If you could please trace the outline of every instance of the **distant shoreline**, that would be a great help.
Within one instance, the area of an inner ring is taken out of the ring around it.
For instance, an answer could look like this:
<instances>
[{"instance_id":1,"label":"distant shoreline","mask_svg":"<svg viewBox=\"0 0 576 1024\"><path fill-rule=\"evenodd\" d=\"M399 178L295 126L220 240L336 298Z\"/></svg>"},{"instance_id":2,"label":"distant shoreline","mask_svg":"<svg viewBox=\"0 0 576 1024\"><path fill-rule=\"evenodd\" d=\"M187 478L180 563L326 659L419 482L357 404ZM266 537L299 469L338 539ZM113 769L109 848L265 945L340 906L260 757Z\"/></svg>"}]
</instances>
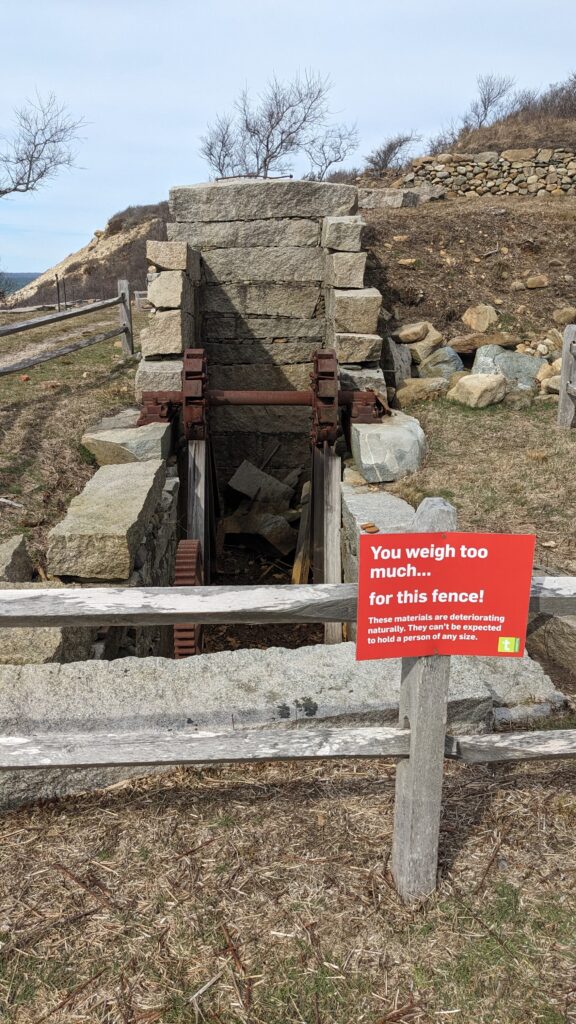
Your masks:
<instances>
[{"instance_id":1,"label":"distant shoreline","mask_svg":"<svg viewBox=\"0 0 576 1024\"><path fill-rule=\"evenodd\" d=\"M40 276L40 272L16 272L0 271L0 280L1 284L5 289L7 294L12 294L24 287Z\"/></svg>"}]
</instances>

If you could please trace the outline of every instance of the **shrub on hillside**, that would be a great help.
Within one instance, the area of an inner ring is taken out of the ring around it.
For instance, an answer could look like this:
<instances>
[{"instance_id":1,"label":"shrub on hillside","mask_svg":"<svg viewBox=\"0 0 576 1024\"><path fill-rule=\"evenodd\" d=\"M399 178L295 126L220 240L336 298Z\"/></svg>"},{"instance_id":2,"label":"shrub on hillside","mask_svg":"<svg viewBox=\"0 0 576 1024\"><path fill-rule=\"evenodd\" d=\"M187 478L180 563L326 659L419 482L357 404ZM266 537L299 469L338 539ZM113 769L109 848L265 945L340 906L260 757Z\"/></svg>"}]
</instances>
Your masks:
<instances>
[{"instance_id":1,"label":"shrub on hillside","mask_svg":"<svg viewBox=\"0 0 576 1024\"><path fill-rule=\"evenodd\" d=\"M130 206L123 210L113 215L108 221L104 233L110 236L131 228L152 219L159 219L165 222L169 219L169 208L167 201L155 204Z\"/></svg>"}]
</instances>

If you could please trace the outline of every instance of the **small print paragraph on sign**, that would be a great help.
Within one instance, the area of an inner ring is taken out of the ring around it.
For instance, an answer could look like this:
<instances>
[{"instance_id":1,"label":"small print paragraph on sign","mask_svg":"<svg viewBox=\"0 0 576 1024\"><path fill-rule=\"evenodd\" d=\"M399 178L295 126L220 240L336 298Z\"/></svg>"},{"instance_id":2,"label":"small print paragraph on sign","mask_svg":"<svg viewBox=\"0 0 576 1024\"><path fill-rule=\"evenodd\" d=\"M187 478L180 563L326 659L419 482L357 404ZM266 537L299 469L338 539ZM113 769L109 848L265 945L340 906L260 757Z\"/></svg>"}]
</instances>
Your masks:
<instances>
[{"instance_id":1,"label":"small print paragraph on sign","mask_svg":"<svg viewBox=\"0 0 576 1024\"><path fill-rule=\"evenodd\" d=\"M469 655L521 657L524 652L535 542L533 535L450 533L374 534L360 536L357 647L357 660L438 655Z\"/></svg>"}]
</instances>

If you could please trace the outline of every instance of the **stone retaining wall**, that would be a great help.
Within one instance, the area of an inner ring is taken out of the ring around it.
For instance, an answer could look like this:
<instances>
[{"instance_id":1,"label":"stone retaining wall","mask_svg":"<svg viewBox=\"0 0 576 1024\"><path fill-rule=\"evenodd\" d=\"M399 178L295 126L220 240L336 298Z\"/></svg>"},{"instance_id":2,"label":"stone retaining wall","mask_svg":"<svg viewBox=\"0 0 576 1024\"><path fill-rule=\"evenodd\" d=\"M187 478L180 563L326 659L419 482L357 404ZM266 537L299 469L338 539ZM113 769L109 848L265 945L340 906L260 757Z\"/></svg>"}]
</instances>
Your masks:
<instances>
[{"instance_id":1,"label":"stone retaining wall","mask_svg":"<svg viewBox=\"0 0 576 1024\"><path fill-rule=\"evenodd\" d=\"M363 221L357 214L359 193L355 186L303 181L229 179L223 182L171 189L170 199L173 222L167 226L169 242L149 242L147 253L151 271L148 296L153 308L142 342L143 358L136 377L137 399L142 390L179 390L183 348L197 344L208 351L210 387L227 389L303 390L309 387L313 353L320 347L335 347L344 366L375 369L378 384L385 385L379 366L382 342L377 330L382 295L374 288L364 288L365 255L361 239ZM282 445L267 467L274 474L301 464L306 456L310 414L306 408L238 407L211 411L211 434L221 482L225 482L245 457L258 464L273 435Z\"/></svg>"},{"instance_id":2,"label":"stone retaining wall","mask_svg":"<svg viewBox=\"0 0 576 1024\"><path fill-rule=\"evenodd\" d=\"M413 160L409 173L403 176L398 183L400 189L417 188L424 185L440 186L448 192L460 195L534 195L538 196L576 194L576 152L568 149L540 148L507 149L501 152L489 151L475 154L457 153L445 153Z\"/></svg>"}]
</instances>

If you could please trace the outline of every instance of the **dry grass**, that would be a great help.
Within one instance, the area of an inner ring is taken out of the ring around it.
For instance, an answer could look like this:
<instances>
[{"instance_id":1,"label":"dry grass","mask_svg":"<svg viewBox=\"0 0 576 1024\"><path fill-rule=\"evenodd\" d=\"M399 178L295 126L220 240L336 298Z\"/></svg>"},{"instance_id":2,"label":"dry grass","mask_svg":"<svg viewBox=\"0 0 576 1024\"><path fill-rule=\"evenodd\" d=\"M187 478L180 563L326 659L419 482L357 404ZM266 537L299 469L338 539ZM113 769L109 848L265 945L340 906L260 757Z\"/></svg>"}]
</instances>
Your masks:
<instances>
[{"instance_id":1,"label":"dry grass","mask_svg":"<svg viewBox=\"0 0 576 1024\"><path fill-rule=\"evenodd\" d=\"M553 326L552 311L562 306L576 304L574 269L576 263L575 198L545 199L496 197L446 199L414 208L362 211L369 224L367 232L369 282L382 289L385 307L400 321L430 320L448 339L469 330L459 319L469 305L481 302L496 303L501 319L500 329L542 337L546 328ZM551 282L548 288L515 292L510 287L513 280L528 273L547 273ZM415 266L401 267L399 259L415 259Z\"/></svg>"},{"instance_id":2,"label":"dry grass","mask_svg":"<svg viewBox=\"0 0 576 1024\"><path fill-rule=\"evenodd\" d=\"M576 451L576 432L556 430L557 405L535 402L529 409L515 409L503 404L480 410L473 410L442 400L413 405L408 411L419 419L428 439L429 454L419 472L393 485L392 490L415 505L426 496L444 496L458 508L460 529L467 531L534 533L537 537L536 563L576 575L576 475L574 471Z\"/></svg>"},{"instance_id":3,"label":"dry grass","mask_svg":"<svg viewBox=\"0 0 576 1024\"><path fill-rule=\"evenodd\" d=\"M388 865L392 826L393 764L349 762L237 767L204 770L180 769L107 792L21 810L5 816L1 826L0 977L2 1020L14 1024L80 1024L114 1024L206 1022L260 1024L372 1024L455 1021L465 1024L567 1024L576 1020L574 834L576 765L492 768L449 766L446 777L439 891L418 911L401 906L392 886Z\"/></svg>"},{"instance_id":4,"label":"dry grass","mask_svg":"<svg viewBox=\"0 0 576 1024\"><path fill-rule=\"evenodd\" d=\"M41 566L46 533L64 514L72 496L80 492L94 470L92 457L80 444L82 433L103 415L114 412L133 404L134 362L125 360L115 341L111 340L32 368L24 373L0 378L0 495L18 503L21 507L0 505L0 540L17 532L27 532L31 546ZM57 349L70 342L111 329L117 323L118 313L114 309L108 314L96 314L2 339L2 358L10 362L33 355L39 349ZM138 314L134 319L136 341L146 314ZM15 323L15 315L0 314L0 323Z\"/></svg>"}]
</instances>

